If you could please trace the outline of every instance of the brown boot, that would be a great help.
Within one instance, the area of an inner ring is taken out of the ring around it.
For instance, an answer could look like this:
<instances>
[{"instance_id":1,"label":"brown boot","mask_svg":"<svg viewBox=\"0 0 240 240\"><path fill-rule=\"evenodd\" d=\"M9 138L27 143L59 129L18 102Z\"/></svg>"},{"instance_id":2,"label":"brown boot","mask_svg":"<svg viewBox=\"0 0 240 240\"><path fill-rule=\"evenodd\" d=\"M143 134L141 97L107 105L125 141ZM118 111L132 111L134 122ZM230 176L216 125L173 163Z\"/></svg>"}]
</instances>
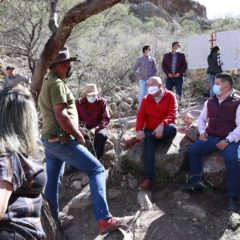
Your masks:
<instances>
[{"instance_id":1,"label":"brown boot","mask_svg":"<svg viewBox=\"0 0 240 240\"><path fill-rule=\"evenodd\" d=\"M153 179L146 179L138 186L138 190L142 190L146 191L150 189L153 185L154 181L153 183Z\"/></svg>"}]
</instances>

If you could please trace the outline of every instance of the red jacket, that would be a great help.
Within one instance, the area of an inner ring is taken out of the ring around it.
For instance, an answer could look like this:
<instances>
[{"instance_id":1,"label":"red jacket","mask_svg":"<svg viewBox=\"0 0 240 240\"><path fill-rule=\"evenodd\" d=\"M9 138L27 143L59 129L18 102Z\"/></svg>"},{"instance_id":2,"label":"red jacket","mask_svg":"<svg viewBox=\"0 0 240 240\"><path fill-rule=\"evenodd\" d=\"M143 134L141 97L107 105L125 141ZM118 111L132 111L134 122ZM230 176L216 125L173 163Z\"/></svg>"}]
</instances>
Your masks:
<instances>
[{"instance_id":1,"label":"red jacket","mask_svg":"<svg viewBox=\"0 0 240 240\"><path fill-rule=\"evenodd\" d=\"M176 73L180 73L180 76L183 76L187 68L187 64L185 56L185 54L180 52L175 54L177 54L177 56ZM168 76L169 73L172 73L172 53L170 52L164 55L162 63L162 68L165 74Z\"/></svg>"},{"instance_id":2,"label":"red jacket","mask_svg":"<svg viewBox=\"0 0 240 240\"><path fill-rule=\"evenodd\" d=\"M142 130L145 128L152 131L156 129L159 124L164 124L162 125L166 126L172 123L175 124L175 122L177 115L177 101L175 96L172 92L165 89L164 90L165 92L160 102L156 103L155 99L150 94L146 95L142 101L142 102L137 114L136 131Z\"/></svg>"}]
</instances>

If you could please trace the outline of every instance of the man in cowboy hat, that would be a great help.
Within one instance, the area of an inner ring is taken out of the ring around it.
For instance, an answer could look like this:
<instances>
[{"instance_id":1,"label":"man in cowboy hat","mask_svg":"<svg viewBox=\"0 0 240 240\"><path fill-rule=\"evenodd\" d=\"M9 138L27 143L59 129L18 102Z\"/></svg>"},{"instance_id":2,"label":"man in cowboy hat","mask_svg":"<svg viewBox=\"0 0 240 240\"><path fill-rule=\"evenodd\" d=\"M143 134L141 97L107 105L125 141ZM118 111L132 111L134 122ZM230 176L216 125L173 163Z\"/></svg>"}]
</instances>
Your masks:
<instances>
[{"instance_id":1,"label":"man in cowboy hat","mask_svg":"<svg viewBox=\"0 0 240 240\"><path fill-rule=\"evenodd\" d=\"M29 78L21 75L22 74L15 74L14 72L15 68L11 66L7 66L6 68L5 77L3 79L3 88L10 87L12 87L20 83L25 86L29 85L30 83Z\"/></svg>"},{"instance_id":2,"label":"man in cowboy hat","mask_svg":"<svg viewBox=\"0 0 240 240\"><path fill-rule=\"evenodd\" d=\"M87 173L89 178L91 194L94 208L95 217L97 221L99 232L103 234L114 230L122 225L121 219L112 216L109 211L106 196L105 174L105 170L101 164L83 145L85 141L81 133L78 129L78 115L73 95L63 80L67 79L70 75L71 69L71 61L75 61L75 58L71 58L68 49L65 48L61 50L56 58L50 66L50 71L43 83L39 98L39 104L43 120L43 130L42 128L43 143L45 147L47 172L48 178L45 190L45 197L52 205L55 215L59 217L58 193L62 175L63 175L65 162Z\"/></svg>"},{"instance_id":3,"label":"man in cowboy hat","mask_svg":"<svg viewBox=\"0 0 240 240\"><path fill-rule=\"evenodd\" d=\"M86 84L84 91L84 98L76 100L76 106L77 108L80 125L87 128L89 130L90 134L94 136L94 148L96 157L100 160L104 152L104 147L107 140L107 133L105 128L109 124L110 118L109 111L106 102L104 98L98 96L98 92L96 84Z\"/></svg>"}]
</instances>

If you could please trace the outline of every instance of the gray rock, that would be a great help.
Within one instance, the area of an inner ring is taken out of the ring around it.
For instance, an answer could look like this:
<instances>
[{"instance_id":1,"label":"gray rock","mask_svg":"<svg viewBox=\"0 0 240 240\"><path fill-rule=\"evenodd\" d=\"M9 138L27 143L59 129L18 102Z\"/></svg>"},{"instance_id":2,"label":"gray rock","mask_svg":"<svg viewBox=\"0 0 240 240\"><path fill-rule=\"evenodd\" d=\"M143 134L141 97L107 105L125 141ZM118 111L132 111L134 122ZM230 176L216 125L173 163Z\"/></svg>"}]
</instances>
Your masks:
<instances>
[{"instance_id":1,"label":"gray rock","mask_svg":"<svg viewBox=\"0 0 240 240\"><path fill-rule=\"evenodd\" d=\"M115 105L119 105L120 104L122 100L120 96L117 94L115 94L113 95L111 100L113 100L111 101L117 104Z\"/></svg>"},{"instance_id":2,"label":"gray rock","mask_svg":"<svg viewBox=\"0 0 240 240\"><path fill-rule=\"evenodd\" d=\"M186 160L186 154L189 147L192 143L189 139L189 137L185 137L184 133L177 133L176 137L171 144L165 143L159 143L156 148L155 157L155 171L157 175L165 176L170 177L174 176L179 170L182 165ZM224 182L225 182L226 170L223 157L221 156L220 152L215 152L203 158L203 173L204 179L210 183L214 187L221 188L225 185ZM136 144L136 145L129 149L128 154L127 160L130 165L141 172L143 172L143 156L144 144L145 143L141 142ZM194 136L196 128L195 127L191 128L194 133L191 135Z\"/></svg>"},{"instance_id":3,"label":"gray rock","mask_svg":"<svg viewBox=\"0 0 240 240\"><path fill-rule=\"evenodd\" d=\"M107 189L107 198L109 199L113 199L117 198L121 195L121 191L116 189L110 188L111 189Z\"/></svg>"},{"instance_id":4,"label":"gray rock","mask_svg":"<svg viewBox=\"0 0 240 240\"><path fill-rule=\"evenodd\" d=\"M103 162L105 168L108 169L113 166L117 159L116 157L116 153L114 149L112 149L108 151L104 153L104 154L101 159L101 162Z\"/></svg>"},{"instance_id":5,"label":"gray rock","mask_svg":"<svg viewBox=\"0 0 240 240\"><path fill-rule=\"evenodd\" d=\"M105 145L105 150L104 148L105 152L106 152L110 150L114 149L114 144L108 139Z\"/></svg>"},{"instance_id":6,"label":"gray rock","mask_svg":"<svg viewBox=\"0 0 240 240\"><path fill-rule=\"evenodd\" d=\"M130 110L131 108L131 106L127 103L125 102L121 102L118 106L119 110L125 112Z\"/></svg>"},{"instance_id":7,"label":"gray rock","mask_svg":"<svg viewBox=\"0 0 240 240\"><path fill-rule=\"evenodd\" d=\"M185 157L185 153L188 145L190 144L184 140L184 134L178 133L174 140L172 144L170 143L159 143L156 149L155 156L155 169L157 174L160 174L166 176L174 176L179 170ZM128 163L132 166L138 170L143 171L143 148L144 142L139 142L141 143L138 143L132 148L128 151Z\"/></svg>"},{"instance_id":8,"label":"gray rock","mask_svg":"<svg viewBox=\"0 0 240 240\"><path fill-rule=\"evenodd\" d=\"M117 110L117 105L114 101L113 103L109 104L109 107L112 112L116 112Z\"/></svg>"},{"instance_id":9,"label":"gray rock","mask_svg":"<svg viewBox=\"0 0 240 240\"><path fill-rule=\"evenodd\" d=\"M130 105L131 105L135 102L134 101L131 97L128 97L124 100Z\"/></svg>"},{"instance_id":10,"label":"gray rock","mask_svg":"<svg viewBox=\"0 0 240 240\"><path fill-rule=\"evenodd\" d=\"M85 186L89 183L89 179L87 175L85 175L82 179L82 185Z\"/></svg>"},{"instance_id":11,"label":"gray rock","mask_svg":"<svg viewBox=\"0 0 240 240\"><path fill-rule=\"evenodd\" d=\"M151 193L148 191L139 191L137 196L138 202L141 207L141 209L149 210L152 209L153 205L151 201Z\"/></svg>"},{"instance_id":12,"label":"gray rock","mask_svg":"<svg viewBox=\"0 0 240 240\"><path fill-rule=\"evenodd\" d=\"M199 206L187 203L185 203L182 207L184 210L190 213L196 217L197 218L202 219L207 217L206 211L202 208Z\"/></svg>"},{"instance_id":13,"label":"gray rock","mask_svg":"<svg viewBox=\"0 0 240 240\"><path fill-rule=\"evenodd\" d=\"M68 207L70 208L79 209L85 209L90 206L91 206L92 203L89 185L87 185L81 192L81 193L76 196L68 203Z\"/></svg>"},{"instance_id":14,"label":"gray rock","mask_svg":"<svg viewBox=\"0 0 240 240\"><path fill-rule=\"evenodd\" d=\"M230 228L234 231L238 228L240 227L240 215L237 213L232 213L229 220L229 224L228 224Z\"/></svg>"},{"instance_id":15,"label":"gray rock","mask_svg":"<svg viewBox=\"0 0 240 240\"><path fill-rule=\"evenodd\" d=\"M199 134L198 132L198 128L196 126L192 125L188 127L186 131L186 134L187 138L193 142L195 142L198 138Z\"/></svg>"},{"instance_id":16,"label":"gray rock","mask_svg":"<svg viewBox=\"0 0 240 240\"><path fill-rule=\"evenodd\" d=\"M77 190L81 189L82 187L82 182L79 180L77 180L73 182L71 186L72 187L76 189Z\"/></svg>"}]
</instances>

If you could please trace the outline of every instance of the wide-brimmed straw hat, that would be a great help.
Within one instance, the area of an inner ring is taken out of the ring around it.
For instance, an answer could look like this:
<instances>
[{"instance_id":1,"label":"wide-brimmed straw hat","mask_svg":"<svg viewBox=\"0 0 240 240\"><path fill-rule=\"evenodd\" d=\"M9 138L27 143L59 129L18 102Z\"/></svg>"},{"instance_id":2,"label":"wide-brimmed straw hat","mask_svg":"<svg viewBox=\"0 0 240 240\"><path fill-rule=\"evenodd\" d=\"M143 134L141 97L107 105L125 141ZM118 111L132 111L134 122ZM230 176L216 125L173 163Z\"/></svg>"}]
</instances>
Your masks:
<instances>
[{"instance_id":1,"label":"wide-brimmed straw hat","mask_svg":"<svg viewBox=\"0 0 240 240\"><path fill-rule=\"evenodd\" d=\"M66 61L77 61L79 60L75 57L70 57L70 54L68 48L64 47L65 48L61 49L54 61L53 60L52 64L61 62Z\"/></svg>"},{"instance_id":2,"label":"wide-brimmed straw hat","mask_svg":"<svg viewBox=\"0 0 240 240\"><path fill-rule=\"evenodd\" d=\"M86 96L97 95L98 93L97 86L94 84L87 84L84 89L84 93Z\"/></svg>"}]
</instances>

